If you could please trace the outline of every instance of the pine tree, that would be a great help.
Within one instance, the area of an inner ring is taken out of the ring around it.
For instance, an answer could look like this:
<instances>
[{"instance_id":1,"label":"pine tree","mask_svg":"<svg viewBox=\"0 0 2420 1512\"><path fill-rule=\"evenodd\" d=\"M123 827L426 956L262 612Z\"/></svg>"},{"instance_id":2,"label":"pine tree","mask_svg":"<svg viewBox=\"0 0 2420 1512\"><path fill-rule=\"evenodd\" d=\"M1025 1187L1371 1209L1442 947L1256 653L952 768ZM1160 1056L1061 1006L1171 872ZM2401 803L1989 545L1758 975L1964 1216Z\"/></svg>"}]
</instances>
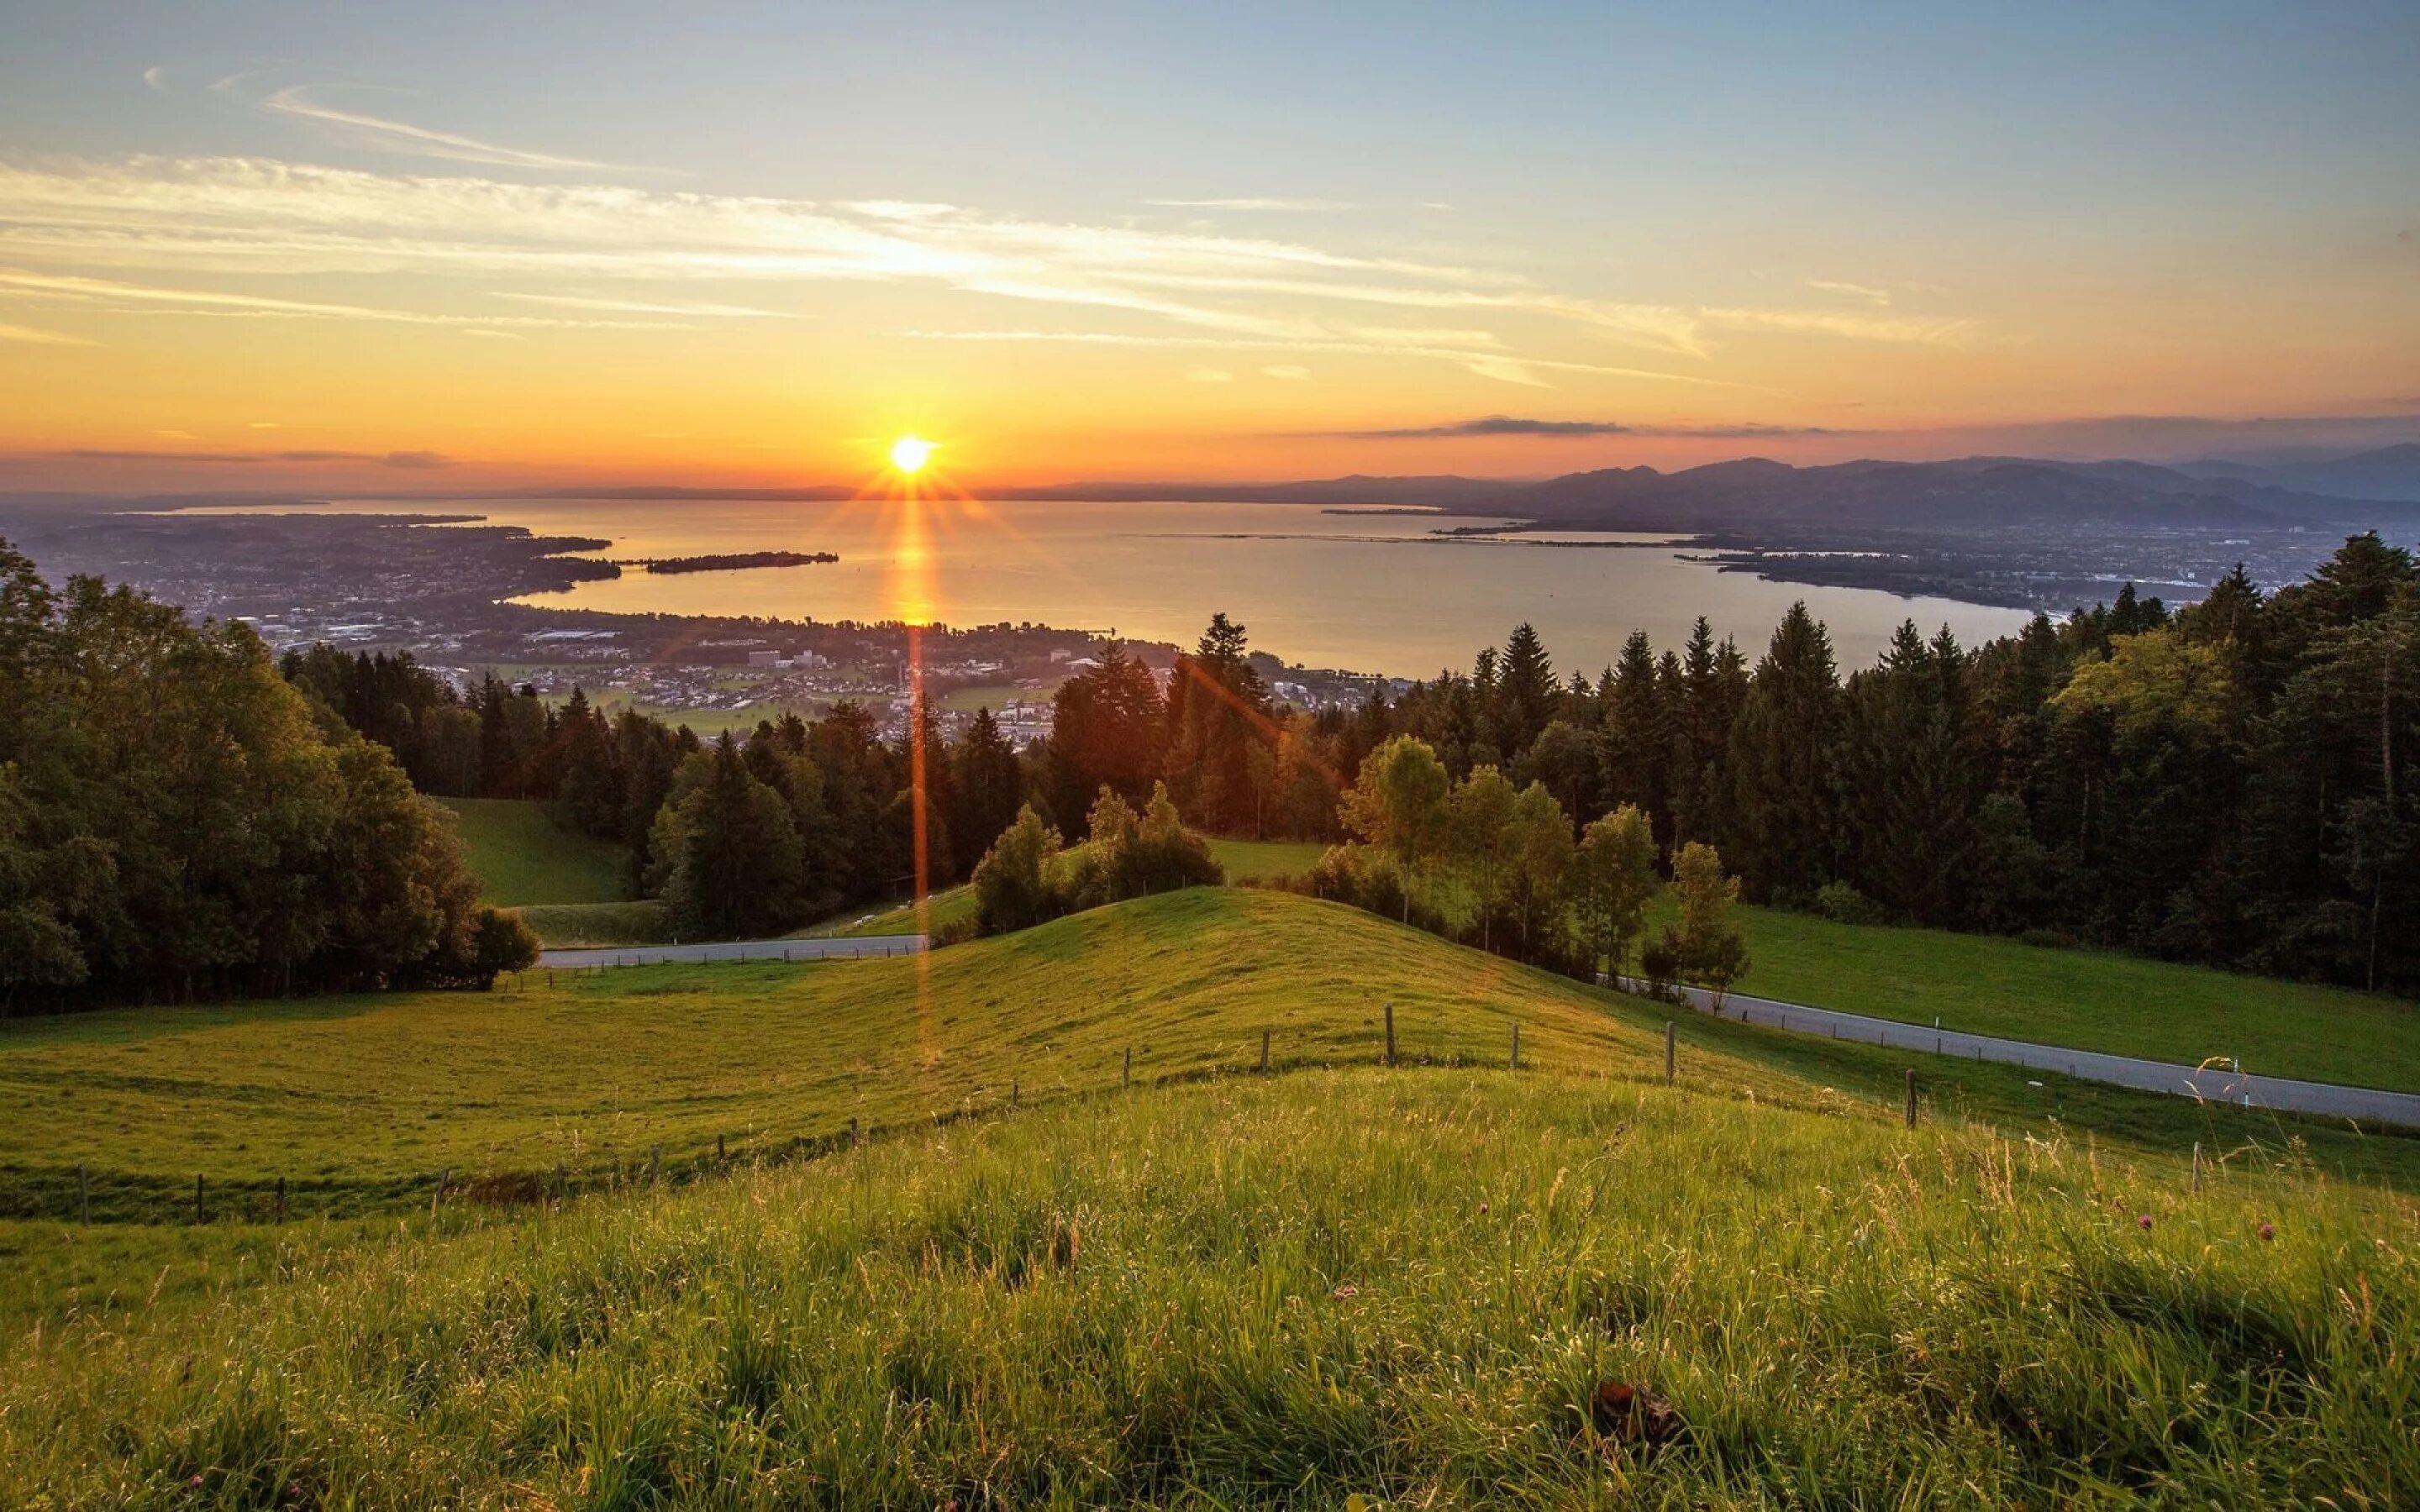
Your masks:
<instances>
[{"instance_id":1,"label":"pine tree","mask_svg":"<svg viewBox=\"0 0 2420 1512\"><path fill-rule=\"evenodd\" d=\"M1528 750L1556 711L1559 694L1549 656L1533 626L1526 621L1513 629L1503 651L1497 686L1496 717L1500 749L1510 759L1516 759Z\"/></svg>"},{"instance_id":2,"label":"pine tree","mask_svg":"<svg viewBox=\"0 0 2420 1512\"><path fill-rule=\"evenodd\" d=\"M1742 876L1760 897L1806 899L1834 874L1837 845L1835 778L1840 697L1828 634L1800 602L1785 615L1755 673L1728 749L1729 799L1725 815L1726 846Z\"/></svg>"},{"instance_id":3,"label":"pine tree","mask_svg":"<svg viewBox=\"0 0 2420 1512\"><path fill-rule=\"evenodd\" d=\"M1635 805L1649 814L1661 830L1668 824L1665 775L1668 721L1652 644L1644 631L1634 631L1627 639L1612 674L1612 686L1598 740L1602 799L1613 805Z\"/></svg>"}]
</instances>

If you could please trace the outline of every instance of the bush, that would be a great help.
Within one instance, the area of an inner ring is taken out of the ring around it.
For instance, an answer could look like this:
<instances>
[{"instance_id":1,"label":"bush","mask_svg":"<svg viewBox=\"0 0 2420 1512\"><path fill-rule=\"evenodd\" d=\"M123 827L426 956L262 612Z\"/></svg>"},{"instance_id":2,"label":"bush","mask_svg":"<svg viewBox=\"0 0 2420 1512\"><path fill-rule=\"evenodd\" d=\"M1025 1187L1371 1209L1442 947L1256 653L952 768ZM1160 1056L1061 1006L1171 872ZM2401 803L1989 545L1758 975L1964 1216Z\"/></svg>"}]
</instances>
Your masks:
<instances>
[{"instance_id":1,"label":"bush","mask_svg":"<svg viewBox=\"0 0 2420 1512\"><path fill-rule=\"evenodd\" d=\"M1045 921L1059 912L1049 881L1063 844L1058 830L1046 825L1031 804L1022 807L1016 821L999 836L975 869L970 881L976 895L977 932L986 934L1021 930Z\"/></svg>"},{"instance_id":2,"label":"bush","mask_svg":"<svg viewBox=\"0 0 2420 1512\"><path fill-rule=\"evenodd\" d=\"M1668 928L1657 937L1646 943L1642 948L1640 972L1646 982L1648 996L1660 1001L1673 1001L1679 996L1676 988L1682 966L1683 953L1675 932Z\"/></svg>"},{"instance_id":3,"label":"bush","mask_svg":"<svg viewBox=\"0 0 2420 1512\"><path fill-rule=\"evenodd\" d=\"M1846 882L1835 881L1821 887L1813 896L1813 912L1833 922L1855 925L1869 925L1885 922L1884 912L1878 904Z\"/></svg>"},{"instance_id":4,"label":"bush","mask_svg":"<svg viewBox=\"0 0 2420 1512\"><path fill-rule=\"evenodd\" d=\"M1091 840L1079 847L1063 850L1059 832L1046 825L1030 804L975 868L972 880L977 895L976 933L987 934L1024 929L1062 915L1131 898L1189 887L1220 885L1225 875L1202 837L1184 826L1163 784L1157 784L1146 811L1140 817L1123 798L1105 787L1090 816Z\"/></svg>"}]
</instances>

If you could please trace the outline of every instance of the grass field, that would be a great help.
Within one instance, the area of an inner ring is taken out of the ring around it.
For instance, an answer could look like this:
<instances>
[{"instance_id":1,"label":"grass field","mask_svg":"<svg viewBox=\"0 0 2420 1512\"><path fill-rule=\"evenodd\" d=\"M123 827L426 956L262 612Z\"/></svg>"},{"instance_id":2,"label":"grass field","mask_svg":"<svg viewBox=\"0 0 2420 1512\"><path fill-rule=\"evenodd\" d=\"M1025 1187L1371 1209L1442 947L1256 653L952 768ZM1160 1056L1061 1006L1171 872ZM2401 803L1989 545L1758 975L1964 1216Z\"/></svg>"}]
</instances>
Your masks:
<instances>
[{"instance_id":1,"label":"grass field","mask_svg":"<svg viewBox=\"0 0 2420 1512\"><path fill-rule=\"evenodd\" d=\"M130 1316L71 1315L0 1346L0 1503L47 1506L1526 1506L2397 1505L2420 1492L2420 1278L2412 1211L2288 1175L2232 1172L2190 1194L2170 1164L2135 1165L2060 1137L2019 1141L1575 1077L1427 1070L1311 1072L1135 1091L886 1140L819 1162L517 1216L475 1211L371 1234L311 1225L273 1249L220 1251L221 1284L192 1285ZM1630 1443L1589 1405L1605 1381L1638 1382L1669 1399L1685 1429L1658 1452Z\"/></svg>"},{"instance_id":2,"label":"grass field","mask_svg":"<svg viewBox=\"0 0 2420 1512\"><path fill-rule=\"evenodd\" d=\"M911 960L531 973L518 992L338 998L0 1022L0 1212L70 1214L86 1165L97 1223L0 1219L0 1506L1191 1505L1526 1505L2397 1504L2420 1488L2419 1142L1679 1015L1679 1086L1662 1085L1663 1009L1510 964L1334 903L1232 887L1169 893ZM1679 1409L1688 1434L1653 1456L1602 1440L1584 1406L1604 1379L1651 1383ZM1900 1129L1895 1099L1906 1063L1923 1078L1922 1126ZM1390 1000L1404 1065L1380 1067ZM281 1175L297 1221L265 1223ZM206 1178L210 1224L178 1221ZM2211 1158L2197 1192L2186 1158L2197 1141ZM1252 1075L1265 1028L1278 1075Z\"/></svg>"},{"instance_id":3,"label":"grass field","mask_svg":"<svg viewBox=\"0 0 2420 1512\"><path fill-rule=\"evenodd\" d=\"M686 1167L717 1146L763 1151L834 1136L853 1118L869 1130L1004 1105L1014 1082L1030 1100L1115 1086L1126 1049L1143 1081L1238 1071L1255 1062L1264 1027L1279 1065L1369 1062L1383 1045L1381 998L1393 1000L1405 1058L1501 1065L1517 1021L1527 1063L1560 1073L1658 1078L1664 1010L1483 956L1342 906L1245 889L1201 889L1118 905L912 960L532 972L497 994L383 995L219 1007L135 1010L0 1024L0 1214L72 1213L78 1165L88 1167L97 1215L149 1219L188 1213L197 1174L237 1209L287 1179L295 1211L351 1212L391 1209L449 1170L464 1181L566 1170L585 1182L655 1156ZM2420 1141L2249 1115L2019 1072L1920 1056L1928 1101L1941 1114L2047 1127L2053 1119L2160 1150L2303 1143L2329 1167L2403 1182L2420 1173ZM1681 1014L1683 1084L1810 1107L1888 1106L1907 1055Z\"/></svg>"},{"instance_id":4,"label":"grass field","mask_svg":"<svg viewBox=\"0 0 2420 1512\"><path fill-rule=\"evenodd\" d=\"M1208 841L1214 857L1220 863L1230 882L1266 880L1275 876L1306 874L1315 864L1327 847L1318 842L1295 841L1264 841L1215 838Z\"/></svg>"},{"instance_id":5,"label":"grass field","mask_svg":"<svg viewBox=\"0 0 2420 1512\"><path fill-rule=\"evenodd\" d=\"M482 879L482 900L494 905L604 903L624 900L625 858L619 847L557 827L538 803L524 800L450 798L438 800L455 813L468 865Z\"/></svg>"},{"instance_id":6,"label":"grass field","mask_svg":"<svg viewBox=\"0 0 2420 1512\"><path fill-rule=\"evenodd\" d=\"M1752 965L1740 992L1926 1025L1936 1016L1949 1028L2191 1064L2214 1056L2240 1057L2245 1070L2257 1073L2420 1091L2420 1006L2400 999L2096 951L2032 947L2009 938L1889 927L1840 925L1817 917L1765 909L1742 909Z\"/></svg>"},{"instance_id":7,"label":"grass field","mask_svg":"<svg viewBox=\"0 0 2420 1512\"><path fill-rule=\"evenodd\" d=\"M1326 849L1316 842L1259 841L1211 838L1208 843L1231 883L1305 873ZM919 933L919 915L913 904L900 904L818 923L799 933L801 937L860 937ZM928 901L928 911L922 919L924 932L935 932L974 915L975 900L971 887L962 885L935 892Z\"/></svg>"},{"instance_id":8,"label":"grass field","mask_svg":"<svg viewBox=\"0 0 2420 1512\"><path fill-rule=\"evenodd\" d=\"M524 905L515 910L547 948L632 946L669 943L673 934L664 903L656 899L613 903Z\"/></svg>"}]
</instances>

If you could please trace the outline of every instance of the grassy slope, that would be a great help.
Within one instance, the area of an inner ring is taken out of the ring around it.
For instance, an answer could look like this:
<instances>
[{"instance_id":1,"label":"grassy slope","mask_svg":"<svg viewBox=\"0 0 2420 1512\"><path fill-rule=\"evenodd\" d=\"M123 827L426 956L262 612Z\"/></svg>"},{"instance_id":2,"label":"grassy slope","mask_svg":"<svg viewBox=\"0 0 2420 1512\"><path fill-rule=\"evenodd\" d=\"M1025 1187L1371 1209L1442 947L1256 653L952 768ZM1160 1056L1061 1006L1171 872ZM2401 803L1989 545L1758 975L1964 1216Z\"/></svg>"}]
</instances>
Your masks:
<instances>
[{"instance_id":1,"label":"grassy slope","mask_svg":"<svg viewBox=\"0 0 2420 1512\"><path fill-rule=\"evenodd\" d=\"M519 990L119 1011L0 1024L0 1211L71 1212L77 1164L90 1165L102 1215L158 1219L185 1211L198 1172L232 1211L286 1176L298 1211L373 1211L412 1201L444 1169L462 1180L568 1166L577 1184L650 1154L682 1165L715 1148L784 1150L796 1140L1002 1106L1014 1079L1030 1100L1113 1087L1126 1048L1142 1081L1245 1069L1268 1027L1280 1065L1374 1060L1381 1045L1380 998L1395 1001L1403 1056L1500 1065L1516 1018L1529 1064L1562 1072L1651 1079L1659 1073L1663 1011L1486 957L1343 906L1245 889L1202 889L1124 904L915 960L633 968L583 976L529 973ZM2420 1140L2371 1136L2108 1088L2014 1071L1783 1034L1681 1015L1684 1083L1807 1105L1888 1104L1913 1060L1937 1110L2045 1128L2050 1118L2167 1151L2302 1139L2323 1165L2402 1182L2420 1173Z\"/></svg>"},{"instance_id":2,"label":"grassy slope","mask_svg":"<svg viewBox=\"0 0 2420 1512\"><path fill-rule=\"evenodd\" d=\"M439 800L455 813L469 866L483 881L482 900L494 905L604 903L624 899L624 858L616 846L561 829L552 823L540 804L525 800L453 798Z\"/></svg>"},{"instance_id":3,"label":"grassy slope","mask_svg":"<svg viewBox=\"0 0 2420 1512\"><path fill-rule=\"evenodd\" d=\"M1231 883L1305 873L1318 859L1326 847L1315 842L1272 841L1212 839L1208 844ZM918 933L918 911L910 904L813 925L800 935L851 937ZM960 885L932 894L924 927L931 931L972 915L975 902L970 887Z\"/></svg>"},{"instance_id":4,"label":"grassy slope","mask_svg":"<svg viewBox=\"0 0 2420 1512\"><path fill-rule=\"evenodd\" d=\"M532 973L500 993L369 995L221 1008L153 1009L0 1023L0 1144L15 1160L61 1171L177 1173L189 1195L192 1175L382 1181L455 1172L537 1171L662 1147L679 1160L726 1140L769 1144L832 1134L853 1117L872 1127L1004 1103L1014 1078L1030 1098L1114 1085L1127 1046L1146 1080L1249 1065L1267 1026L1280 1063L1372 1058L1378 1041L1376 992L1394 993L1404 1055L1502 1060L1517 1015L1531 1061L1645 1073L1660 1050L1644 1018L1609 1018L1605 995L1470 952L1344 907L1239 889L1205 889L1140 901L915 960L636 968L588 975ZM1787 1075L1726 1059L1723 1077L1779 1096L1792 1088ZM1714 1074L1712 1057L1692 1057L1692 1073Z\"/></svg>"},{"instance_id":5,"label":"grassy slope","mask_svg":"<svg viewBox=\"0 0 2420 1512\"><path fill-rule=\"evenodd\" d=\"M67 1505L1348 1505L1671 1506L2075 1504L2390 1505L2420 1494L2413 1351L2420 1347L2420 1274L2412 1211L2272 1173L2228 1174L2194 1196L2165 1163L2140 1169L2061 1139L2024 1142L1545 1074L1368 1069L1140 1091L884 1141L851 1155L533 1217L458 1212L445 1238L415 1223L365 1244L313 1234L225 1271L249 1281L122 1318L70 1319L0 1348L0 1504ZM1606 1379L1652 1383L1690 1425L1687 1439L1652 1457L1599 1442L1583 1405Z\"/></svg>"},{"instance_id":6,"label":"grassy slope","mask_svg":"<svg viewBox=\"0 0 2420 1512\"><path fill-rule=\"evenodd\" d=\"M2191 1064L2211 1056L2237 1056L2254 1072L2420 1091L2420 1006L2387 997L2094 951L2036 948L2007 938L1885 927L1843 926L1815 917L1763 909L1742 910L1752 965L1740 992L1927 1025L1938 1014L1946 1027Z\"/></svg>"},{"instance_id":7,"label":"grassy slope","mask_svg":"<svg viewBox=\"0 0 2420 1512\"><path fill-rule=\"evenodd\" d=\"M670 943L673 934L665 905L659 900L636 900L628 902L524 905L515 910L547 948L632 946Z\"/></svg>"}]
</instances>

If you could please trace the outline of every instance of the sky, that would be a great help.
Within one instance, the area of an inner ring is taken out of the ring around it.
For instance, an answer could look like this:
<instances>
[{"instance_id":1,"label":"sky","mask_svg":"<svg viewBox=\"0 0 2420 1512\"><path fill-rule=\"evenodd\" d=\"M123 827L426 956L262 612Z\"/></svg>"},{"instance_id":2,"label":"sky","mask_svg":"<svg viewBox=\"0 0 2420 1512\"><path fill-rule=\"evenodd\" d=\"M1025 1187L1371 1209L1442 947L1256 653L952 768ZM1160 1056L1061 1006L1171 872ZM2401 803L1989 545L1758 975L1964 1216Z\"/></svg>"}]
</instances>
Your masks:
<instances>
[{"instance_id":1,"label":"sky","mask_svg":"<svg viewBox=\"0 0 2420 1512\"><path fill-rule=\"evenodd\" d=\"M1672 6L659 4L8 3L0 71L0 488L415 491L609 483L831 484L868 476L901 432L939 440L936 461L969 486L1085 479L1283 479L1360 472L1536 476L1616 465L2014 453L2176 459L2420 440L2420 7L2385 5Z\"/></svg>"}]
</instances>

